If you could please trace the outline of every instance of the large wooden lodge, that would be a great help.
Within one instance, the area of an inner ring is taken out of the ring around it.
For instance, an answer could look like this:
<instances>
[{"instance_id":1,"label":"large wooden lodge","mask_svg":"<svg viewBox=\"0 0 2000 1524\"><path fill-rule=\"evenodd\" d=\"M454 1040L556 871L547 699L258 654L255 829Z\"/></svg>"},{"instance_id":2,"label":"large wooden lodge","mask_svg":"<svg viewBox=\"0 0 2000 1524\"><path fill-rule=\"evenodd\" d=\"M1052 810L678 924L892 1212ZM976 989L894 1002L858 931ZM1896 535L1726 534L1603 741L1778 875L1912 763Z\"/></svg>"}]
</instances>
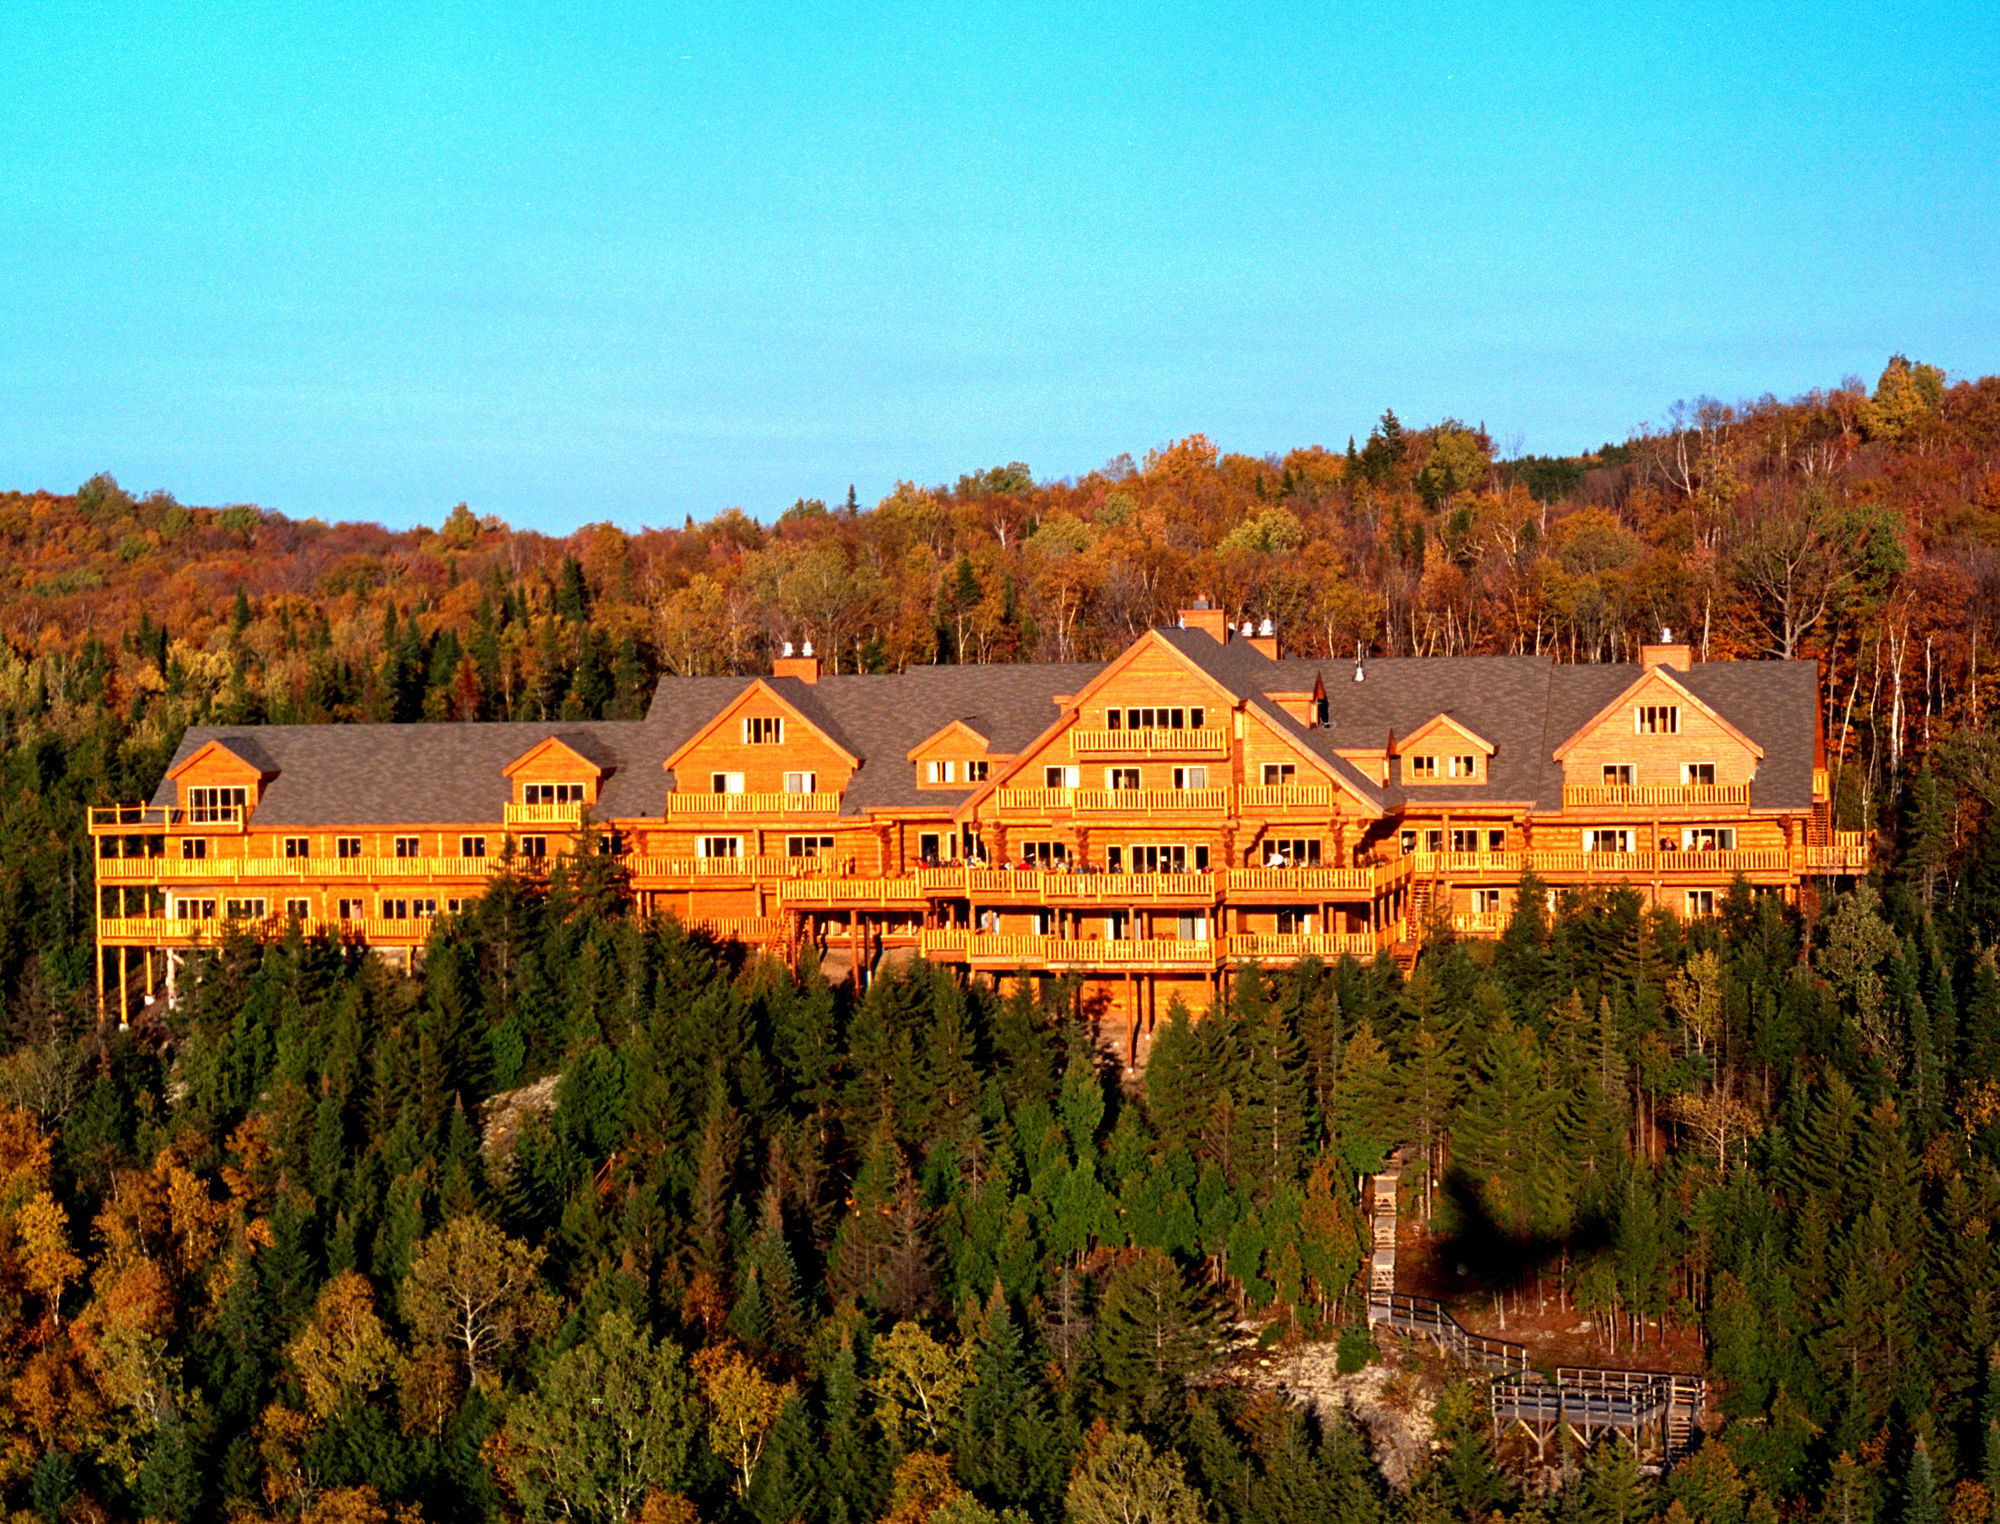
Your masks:
<instances>
[{"instance_id":1,"label":"large wooden lodge","mask_svg":"<svg viewBox=\"0 0 2000 1524\"><path fill-rule=\"evenodd\" d=\"M1527 871L1553 889L1627 882L1663 909L1707 916L1735 880L1791 895L1809 878L1856 874L1867 862L1859 835L1831 831L1814 662L1694 663L1686 645L1647 646L1640 665L1563 665L1538 657L1342 660L1285 658L1270 634L1232 633L1220 612L1199 604L1106 663L921 667L895 675L825 675L811 654L777 660L772 676L664 678L643 721L227 727L190 730L151 803L96 809L100 1002L126 1016L168 990L185 949L217 942L232 922L276 937L291 923L405 960L509 858L532 869L588 840L619 855L637 905L785 955L816 944L830 972L862 982L885 956L915 956L994 976L1072 973L1133 1062L1174 996L1203 1011L1236 964L1400 952L1442 924L1470 937L1497 934Z\"/></svg>"}]
</instances>

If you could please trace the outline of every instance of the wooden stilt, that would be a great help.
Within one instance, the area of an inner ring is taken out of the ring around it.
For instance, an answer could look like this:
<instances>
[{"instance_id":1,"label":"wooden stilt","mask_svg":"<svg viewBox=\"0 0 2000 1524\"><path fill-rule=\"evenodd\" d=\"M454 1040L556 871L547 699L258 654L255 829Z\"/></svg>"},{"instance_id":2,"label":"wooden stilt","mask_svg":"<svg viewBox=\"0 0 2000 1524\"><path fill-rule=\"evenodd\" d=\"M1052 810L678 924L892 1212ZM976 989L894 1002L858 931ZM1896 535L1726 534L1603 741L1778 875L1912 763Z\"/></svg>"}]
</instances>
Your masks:
<instances>
[{"instance_id":1,"label":"wooden stilt","mask_svg":"<svg viewBox=\"0 0 2000 1524\"><path fill-rule=\"evenodd\" d=\"M129 1000L127 980L127 972L129 964L129 949L121 946L117 949L119 966L119 1025L122 1029L129 1024Z\"/></svg>"}]
</instances>

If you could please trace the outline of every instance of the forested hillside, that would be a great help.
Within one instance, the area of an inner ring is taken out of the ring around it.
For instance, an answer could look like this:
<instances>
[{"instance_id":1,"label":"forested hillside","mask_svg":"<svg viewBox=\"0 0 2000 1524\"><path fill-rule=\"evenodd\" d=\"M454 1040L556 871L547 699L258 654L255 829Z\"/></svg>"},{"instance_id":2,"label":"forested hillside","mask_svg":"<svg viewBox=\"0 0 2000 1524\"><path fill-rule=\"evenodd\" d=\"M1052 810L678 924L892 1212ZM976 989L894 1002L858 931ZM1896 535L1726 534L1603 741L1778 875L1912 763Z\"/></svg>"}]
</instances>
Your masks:
<instances>
[{"instance_id":1,"label":"forested hillside","mask_svg":"<svg viewBox=\"0 0 2000 1524\"><path fill-rule=\"evenodd\" d=\"M1382 423L1363 441L1259 462L1190 440L1067 483L1009 466L855 505L551 540L455 509L437 531L392 532L131 496L108 479L0 503L0 1505L40 1519L985 1521L1576 1519L1990 1521L2000 1494L2000 765L1983 698L2000 583L2000 378L1958 383L1898 359L1875 385L1733 408L1704 404L1585 460L1500 459L1480 429ZM92 1025L89 805L147 795L189 723L638 714L658 673L758 670L781 639L810 639L839 668L1102 655L1203 593L1322 654L1529 651L1623 660L1665 625L1709 655L1820 657L1843 823L1874 831L1880 865L1867 886L1790 909L1739 889L1716 921L1684 924L1620 892L1523 906L1499 944L1435 943L1407 975L1387 961L1240 978L1228 1012L1164 1029L1142 1082L1108 1069L1063 987L1000 996L921 969L877 980L864 997L625 912L607 858L497 887L439 933L414 978L325 946L225 947L190 974L166 1023L110 1034ZM1656 1481L1613 1443L1564 1458L1553 1493L1489 1427L1479 1385L1397 1370L1389 1400L1434 1412L1437 1444L1392 1488L1360 1432L1261 1386L1258 1360L1327 1340L1347 1368L1384 1359L1360 1331L1365 1233L1355 1182L1397 1144L1417 1152L1404 1212L1429 1222L1418 1255L1469 1320L1565 1311L1597 1364L1706 1363L1721 1420L1701 1451Z\"/></svg>"}]
</instances>

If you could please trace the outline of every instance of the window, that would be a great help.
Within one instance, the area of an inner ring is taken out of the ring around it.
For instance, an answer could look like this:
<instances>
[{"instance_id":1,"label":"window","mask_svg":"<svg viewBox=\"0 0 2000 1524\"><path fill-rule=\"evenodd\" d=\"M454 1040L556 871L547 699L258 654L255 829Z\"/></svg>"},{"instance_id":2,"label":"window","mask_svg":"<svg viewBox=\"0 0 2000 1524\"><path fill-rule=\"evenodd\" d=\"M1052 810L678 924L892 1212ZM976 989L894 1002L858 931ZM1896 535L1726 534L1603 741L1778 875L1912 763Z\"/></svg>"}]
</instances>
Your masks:
<instances>
[{"instance_id":1,"label":"window","mask_svg":"<svg viewBox=\"0 0 2000 1524\"><path fill-rule=\"evenodd\" d=\"M1477 755L1464 755L1447 758L1449 776L1456 779L1467 780L1475 779L1477 775Z\"/></svg>"},{"instance_id":2,"label":"window","mask_svg":"<svg viewBox=\"0 0 2000 1524\"><path fill-rule=\"evenodd\" d=\"M697 840L697 856L706 859L739 859L743 856L741 836L704 836Z\"/></svg>"},{"instance_id":3,"label":"window","mask_svg":"<svg viewBox=\"0 0 2000 1524\"><path fill-rule=\"evenodd\" d=\"M1478 829L1454 828L1451 831L1451 850L1455 853L1477 853L1480 847L1480 833Z\"/></svg>"},{"instance_id":4,"label":"window","mask_svg":"<svg viewBox=\"0 0 2000 1524\"><path fill-rule=\"evenodd\" d=\"M366 908L365 901L358 899L343 899L338 900L338 918L345 921L366 919Z\"/></svg>"},{"instance_id":5,"label":"window","mask_svg":"<svg viewBox=\"0 0 2000 1524\"><path fill-rule=\"evenodd\" d=\"M1418 836L1416 830L1404 830L1400 833L1399 842L1401 851L1405 855L1413 854L1417 849L1417 842Z\"/></svg>"},{"instance_id":6,"label":"window","mask_svg":"<svg viewBox=\"0 0 2000 1524\"><path fill-rule=\"evenodd\" d=\"M740 772L716 772L711 774L711 792L715 794L744 794L744 774Z\"/></svg>"},{"instance_id":7,"label":"window","mask_svg":"<svg viewBox=\"0 0 2000 1524\"><path fill-rule=\"evenodd\" d=\"M310 857L310 839L306 837L285 837L283 841L283 856L288 859L298 859Z\"/></svg>"},{"instance_id":8,"label":"window","mask_svg":"<svg viewBox=\"0 0 2000 1524\"><path fill-rule=\"evenodd\" d=\"M1279 910L1276 917L1276 928L1279 935L1308 935L1313 934L1315 917L1312 912L1296 910Z\"/></svg>"},{"instance_id":9,"label":"window","mask_svg":"<svg viewBox=\"0 0 2000 1524\"><path fill-rule=\"evenodd\" d=\"M412 899L410 903L411 916L428 918L435 917L437 913L437 902L435 898Z\"/></svg>"},{"instance_id":10,"label":"window","mask_svg":"<svg viewBox=\"0 0 2000 1524\"><path fill-rule=\"evenodd\" d=\"M949 784L955 781L956 764L950 760L939 761L935 760L926 764L926 782L933 784Z\"/></svg>"},{"instance_id":11,"label":"window","mask_svg":"<svg viewBox=\"0 0 2000 1524\"><path fill-rule=\"evenodd\" d=\"M267 902L263 897L225 900L225 917L230 920L263 920L267 914Z\"/></svg>"},{"instance_id":12,"label":"window","mask_svg":"<svg viewBox=\"0 0 2000 1524\"><path fill-rule=\"evenodd\" d=\"M1177 938L1182 941L1207 942L1209 938L1208 929L1208 919L1205 913L1198 913L1179 916L1177 922Z\"/></svg>"},{"instance_id":13,"label":"window","mask_svg":"<svg viewBox=\"0 0 2000 1524\"><path fill-rule=\"evenodd\" d=\"M1328 728L1330 724L1330 709L1328 699L1322 695L1316 699L1314 709L1316 725L1320 728Z\"/></svg>"},{"instance_id":14,"label":"window","mask_svg":"<svg viewBox=\"0 0 2000 1524\"><path fill-rule=\"evenodd\" d=\"M1407 777L1414 781L1435 780L1438 775L1438 759L1434 756L1407 756L1405 763Z\"/></svg>"},{"instance_id":15,"label":"window","mask_svg":"<svg viewBox=\"0 0 2000 1524\"><path fill-rule=\"evenodd\" d=\"M213 920L216 915L217 902L213 899L201 898L180 898L175 901L175 918L180 919L192 919Z\"/></svg>"},{"instance_id":16,"label":"window","mask_svg":"<svg viewBox=\"0 0 2000 1524\"><path fill-rule=\"evenodd\" d=\"M1262 768L1263 785L1267 788L1291 784L1296 776L1296 766L1292 764L1279 764L1265 763Z\"/></svg>"},{"instance_id":17,"label":"window","mask_svg":"<svg viewBox=\"0 0 2000 1524\"><path fill-rule=\"evenodd\" d=\"M774 716L750 716L743 719L742 725L743 739L746 744L760 745L783 744L783 718Z\"/></svg>"},{"instance_id":18,"label":"window","mask_svg":"<svg viewBox=\"0 0 2000 1524\"><path fill-rule=\"evenodd\" d=\"M285 915L288 920L304 921L310 917L310 899L294 897L285 899Z\"/></svg>"},{"instance_id":19,"label":"window","mask_svg":"<svg viewBox=\"0 0 2000 1524\"><path fill-rule=\"evenodd\" d=\"M1174 789L1179 790L1202 790L1208 787L1208 767L1204 765L1177 767L1173 769Z\"/></svg>"},{"instance_id":20,"label":"window","mask_svg":"<svg viewBox=\"0 0 2000 1524\"><path fill-rule=\"evenodd\" d=\"M1027 864L1044 867L1067 861L1067 848L1064 842L1051 840L1024 841L1021 845L1022 861Z\"/></svg>"},{"instance_id":21,"label":"window","mask_svg":"<svg viewBox=\"0 0 2000 1524\"><path fill-rule=\"evenodd\" d=\"M385 898L380 901L380 915L385 920L403 920L409 918L409 900L402 898Z\"/></svg>"},{"instance_id":22,"label":"window","mask_svg":"<svg viewBox=\"0 0 2000 1524\"><path fill-rule=\"evenodd\" d=\"M1690 889L1685 892L1685 915L1688 919L1711 917L1715 914L1715 891L1711 889Z\"/></svg>"},{"instance_id":23,"label":"window","mask_svg":"<svg viewBox=\"0 0 2000 1524\"><path fill-rule=\"evenodd\" d=\"M362 857L362 838L354 836L336 838L336 856L340 859L350 859Z\"/></svg>"},{"instance_id":24,"label":"window","mask_svg":"<svg viewBox=\"0 0 2000 1524\"><path fill-rule=\"evenodd\" d=\"M456 915L469 910L478 902L476 897L469 896L460 898L449 898L445 901L446 913L450 915Z\"/></svg>"},{"instance_id":25,"label":"window","mask_svg":"<svg viewBox=\"0 0 2000 1524\"><path fill-rule=\"evenodd\" d=\"M586 786L581 783L532 784L525 784L523 789L524 803L534 805L580 804L586 802Z\"/></svg>"},{"instance_id":26,"label":"window","mask_svg":"<svg viewBox=\"0 0 2000 1524\"><path fill-rule=\"evenodd\" d=\"M1273 838L1266 841L1263 848L1264 866L1268 868L1289 868L1320 865L1321 859L1321 840L1314 838Z\"/></svg>"},{"instance_id":27,"label":"window","mask_svg":"<svg viewBox=\"0 0 2000 1524\"><path fill-rule=\"evenodd\" d=\"M1185 844L1169 843L1165 844L1131 844L1126 850L1127 865L1131 873L1166 873L1207 872L1209 863L1209 847L1198 844L1191 849Z\"/></svg>"},{"instance_id":28,"label":"window","mask_svg":"<svg viewBox=\"0 0 2000 1524\"><path fill-rule=\"evenodd\" d=\"M816 773L809 771L788 771L783 776L783 789L786 794L810 794L816 792Z\"/></svg>"},{"instance_id":29,"label":"window","mask_svg":"<svg viewBox=\"0 0 2000 1524\"><path fill-rule=\"evenodd\" d=\"M1584 829L1582 836L1582 844L1584 852L1629 853L1634 850L1633 844L1634 832L1628 828L1607 829L1606 828Z\"/></svg>"},{"instance_id":30,"label":"window","mask_svg":"<svg viewBox=\"0 0 2000 1524\"><path fill-rule=\"evenodd\" d=\"M181 841L181 855L184 860L202 860L207 858L208 841L203 838L183 837Z\"/></svg>"},{"instance_id":31,"label":"window","mask_svg":"<svg viewBox=\"0 0 2000 1524\"><path fill-rule=\"evenodd\" d=\"M1107 727L1115 731L1121 728L1121 715L1124 730L1179 729L1187 728L1191 717L1193 728L1200 728L1203 722L1204 711L1200 709L1138 707L1121 710L1113 709L1107 711Z\"/></svg>"},{"instance_id":32,"label":"window","mask_svg":"<svg viewBox=\"0 0 2000 1524\"><path fill-rule=\"evenodd\" d=\"M919 860L926 865L935 865L943 860L944 852L944 839L939 833L926 833L919 836Z\"/></svg>"},{"instance_id":33,"label":"window","mask_svg":"<svg viewBox=\"0 0 2000 1524\"><path fill-rule=\"evenodd\" d=\"M1635 785L1636 767L1632 764L1605 764L1602 769L1602 785L1607 788L1629 788Z\"/></svg>"},{"instance_id":34,"label":"window","mask_svg":"<svg viewBox=\"0 0 2000 1524\"><path fill-rule=\"evenodd\" d=\"M1642 705L1635 707L1635 734L1678 734L1678 705Z\"/></svg>"},{"instance_id":35,"label":"window","mask_svg":"<svg viewBox=\"0 0 2000 1524\"><path fill-rule=\"evenodd\" d=\"M537 860L546 859L548 855L547 837L539 835L521 837L519 841L520 856L526 859Z\"/></svg>"},{"instance_id":36,"label":"window","mask_svg":"<svg viewBox=\"0 0 2000 1524\"><path fill-rule=\"evenodd\" d=\"M1505 851L1506 835L1504 828L1489 829L1487 833L1487 851L1495 853Z\"/></svg>"},{"instance_id":37,"label":"window","mask_svg":"<svg viewBox=\"0 0 2000 1524\"><path fill-rule=\"evenodd\" d=\"M190 787L187 791L188 818L195 823L213 823L240 820L247 807L247 790L243 787Z\"/></svg>"},{"instance_id":38,"label":"window","mask_svg":"<svg viewBox=\"0 0 2000 1524\"><path fill-rule=\"evenodd\" d=\"M985 760L976 760L965 763L965 776L967 782L982 782L987 781L989 774L989 762Z\"/></svg>"},{"instance_id":39,"label":"window","mask_svg":"<svg viewBox=\"0 0 2000 1524\"><path fill-rule=\"evenodd\" d=\"M398 858L414 858L420 855L420 842L417 836L399 836L394 838L393 845L394 856Z\"/></svg>"},{"instance_id":40,"label":"window","mask_svg":"<svg viewBox=\"0 0 2000 1524\"><path fill-rule=\"evenodd\" d=\"M1111 845L1106 848L1106 872L1115 875L1123 873L1123 847L1116 845Z\"/></svg>"},{"instance_id":41,"label":"window","mask_svg":"<svg viewBox=\"0 0 2000 1524\"><path fill-rule=\"evenodd\" d=\"M1496 888L1482 888L1471 891L1471 909L1476 914L1497 914L1502 910L1501 897L1502 891Z\"/></svg>"},{"instance_id":42,"label":"window","mask_svg":"<svg viewBox=\"0 0 2000 1524\"><path fill-rule=\"evenodd\" d=\"M791 835L786 837L786 855L790 858L819 858L832 856L835 839L830 835Z\"/></svg>"},{"instance_id":43,"label":"window","mask_svg":"<svg viewBox=\"0 0 2000 1524\"><path fill-rule=\"evenodd\" d=\"M1136 767L1112 767L1105 770L1105 785L1108 791L1137 791L1140 786L1140 770Z\"/></svg>"},{"instance_id":44,"label":"window","mask_svg":"<svg viewBox=\"0 0 2000 1524\"><path fill-rule=\"evenodd\" d=\"M1711 787L1716 783L1715 764L1711 762L1695 763L1683 763L1681 770L1683 785Z\"/></svg>"},{"instance_id":45,"label":"window","mask_svg":"<svg viewBox=\"0 0 2000 1524\"><path fill-rule=\"evenodd\" d=\"M487 839L483 836L470 836L461 836L459 845L460 849L459 856L467 858L484 858L487 853Z\"/></svg>"},{"instance_id":46,"label":"window","mask_svg":"<svg viewBox=\"0 0 2000 1524\"><path fill-rule=\"evenodd\" d=\"M1732 827L1691 827L1683 829L1681 847L1687 851L1733 851L1736 847L1736 829Z\"/></svg>"},{"instance_id":47,"label":"window","mask_svg":"<svg viewBox=\"0 0 2000 1524\"><path fill-rule=\"evenodd\" d=\"M1044 787L1050 789L1074 789L1080 786L1080 768L1075 766L1046 766L1044 770L1045 780Z\"/></svg>"}]
</instances>

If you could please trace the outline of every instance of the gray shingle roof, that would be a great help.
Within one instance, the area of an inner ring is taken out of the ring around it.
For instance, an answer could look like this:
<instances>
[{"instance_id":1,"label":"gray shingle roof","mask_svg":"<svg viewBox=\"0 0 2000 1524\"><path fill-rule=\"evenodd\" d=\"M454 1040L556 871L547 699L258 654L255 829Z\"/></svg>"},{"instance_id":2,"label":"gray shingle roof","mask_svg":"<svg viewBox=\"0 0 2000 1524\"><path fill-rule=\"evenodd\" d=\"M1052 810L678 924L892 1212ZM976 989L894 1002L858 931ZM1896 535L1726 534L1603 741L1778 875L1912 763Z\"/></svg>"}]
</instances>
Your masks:
<instances>
[{"instance_id":1,"label":"gray shingle roof","mask_svg":"<svg viewBox=\"0 0 2000 1524\"><path fill-rule=\"evenodd\" d=\"M1527 802L1547 811L1561 808L1563 775L1552 751L1640 676L1638 665L1566 666L1538 657L1370 659L1357 683L1352 660L1268 660L1245 641L1218 643L1201 631L1160 630L1173 647L1386 811L1424 801ZM174 766L216 739L270 776L256 817L260 826L415 825L499 820L510 791L502 769L537 743L555 736L607 770L595 816L600 820L658 818L672 782L662 763L745 690L753 677L662 678L644 721L454 724L205 727L188 731L174 757ZM844 815L889 808L956 807L972 789L919 789L906 753L956 718L966 721L1000 755L1018 754L1060 717L1054 696L1076 694L1105 669L1099 662L917 667L899 674L826 676L814 685L793 678L763 680L861 762L843 801ZM1751 796L1755 808L1810 808L1818 675L1811 661L1700 664L1676 678L1766 750ZM1376 750L1445 713L1495 746L1487 781L1479 785L1379 786L1336 752ZM1302 726L1268 695L1309 690L1324 682L1330 725ZM175 785L163 779L154 802L172 803Z\"/></svg>"}]
</instances>

